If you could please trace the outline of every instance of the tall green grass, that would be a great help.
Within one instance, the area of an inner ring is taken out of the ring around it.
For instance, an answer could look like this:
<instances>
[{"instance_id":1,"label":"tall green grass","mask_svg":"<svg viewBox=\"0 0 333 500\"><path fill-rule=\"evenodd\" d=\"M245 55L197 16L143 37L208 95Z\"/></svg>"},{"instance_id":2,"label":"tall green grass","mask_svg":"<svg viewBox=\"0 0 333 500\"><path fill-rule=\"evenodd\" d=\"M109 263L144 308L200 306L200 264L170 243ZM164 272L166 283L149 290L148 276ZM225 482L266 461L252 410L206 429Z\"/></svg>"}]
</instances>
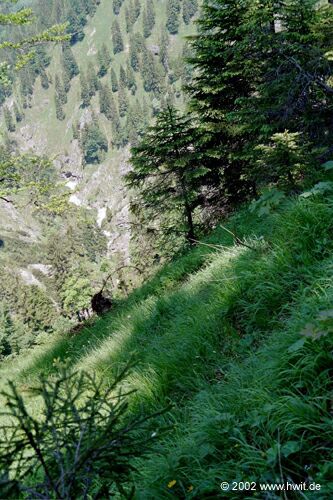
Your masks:
<instances>
[{"instance_id":1,"label":"tall green grass","mask_svg":"<svg viewBox=\"0 0 333 500\"><path fill-rule=\"evenodd\" d=\"M4 364L1 370L2 379L13 377L23 386L29 386L41 371L51 374L57 370L55 359L68 360L72 366L95 372L108 384L116 372L133 356L137 363L126 383L137 390L130 403L130 412L148 412L172 403L172 408L164 419L172 428L164 438L158 439L150 457L136 464L138 472L135 476L138 499L180 498L249 498L256 495L262 498L279 498L260 494L222 493L219 487L221 481L243 480L261 482L289 481L296 483L312 480L322 485L320 493L306 493L306 498L329 498L333 493L332 445L333 427L332 423L333 327L330 322L333 294L333 199L317 197L310 199L292 199L278 212L259 220L245 209L232 217L227 224L248 246L235 245L230 234L219 226L206 242L222 246L215 248L201 245L165 266L154 278L137 290L126 300L120 301L109 315L90 325L77 336L62 336L22 357ZM319 338L315 335L318 324L321 328Z\"/></svg>"}]
</instances>

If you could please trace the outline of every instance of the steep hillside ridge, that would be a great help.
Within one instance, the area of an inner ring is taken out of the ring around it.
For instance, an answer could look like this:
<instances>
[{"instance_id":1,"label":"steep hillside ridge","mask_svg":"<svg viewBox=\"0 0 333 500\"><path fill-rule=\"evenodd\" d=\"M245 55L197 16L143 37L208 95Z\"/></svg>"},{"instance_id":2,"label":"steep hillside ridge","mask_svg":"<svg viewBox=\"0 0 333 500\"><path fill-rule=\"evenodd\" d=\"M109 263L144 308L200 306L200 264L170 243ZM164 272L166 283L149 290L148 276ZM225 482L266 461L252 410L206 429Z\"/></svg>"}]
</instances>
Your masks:
<instances>
[{"instance_id":1,"label":"steep hillside ridge","mask_svg":"<svg viewBox=\"0 0 333 500\"><path fill-rule=\"evenodd\" d=\"M113 221L104 220L103 230L108 239L109 255L116 250L121 255L124 262L128 261L130 250L129 246L130 234L128 198L122 177L127 170L128 149L132 137L152 119L152 113L157 111L166 98L174 99L181 107L183 100L181 90L186 71L182 59L185 37L194 33L193 12L185 25L183 9L187 7L175 1L179 26L172 35L166 28L168 1L136 2L139 13L134 23L132 18L131 27L127 27L129 11L133 6L133 1L127 0L119 3L118 9L110 1L102 0L85 27L83 40L74 44L71 49L80 73L72 78L65 98L66 103L62 105L63 118L58 120L56 105L57 79L63 80L64 76L62 47L50 48L51 63L46 69L47 88L42 78L37 78L28 106L24 108L19 86L4 106L14 114L14 102L23 113L13 132L9 132L10 139L16 142L21 151L32 151L38 154L56 155L56 164L60 174L67 182L67 186L73 192L69 200L76 205L96 210L96 219L101 225L101 214L108 212ZM109 150L92 165L86 165L82 148L82 132L85 126L89 126L95 120L107 140ZM150 89L145 82L142 65L146 55L137 54L139 66L134 70L131 60L135 35L140 36L139 43L144 44L145 54L152 54L159 87ZM121 138L115 139L115 123L113 118L101 113L101 87L111 87L111 69L117 78L119 89L111 95L116 107L115 112ZM94 73L98 87L85 106L82 100L82 77L86 78L89 71ZM153 11L152 32L143 38L145 18L148 6ZM122 49L116 50L114 38L115 22L119 26ZM100 70L103 49L107 51L110 61L104 71ZM121 72L132 80L120 88ZM132 132L128 128L129 119L133 121ZM161 51L165 52L163 65L161 61ZM118 106L124 106L123 113Z\"/></svg>"},{"instance_id":2,"label":"steep hillside ridge","mask_svg":"<svg viewBox=\"0 0 333 500\"><path fill-rule=\"evenodd\" d=\"M332 492L331 469L332 450L330 446L332 426L331 410L332 320L332 206L332 197L315 197L288 200L278 211L259 218L245 209L232 217L226 226L219 226L205 243L165 267L151 280L115 306L111 313L89 325L76 336L62 335L17 358L15 364L7 360L1 367L1 380L12 379L28 392L40 372L56 375L60 362L68 362L73 367L95 373L107 384L132 355L138 361L126 383L126 388L137 389L130 402L130 411L134 413L159 409L171 401L174 405L164 419L172 429L166 436L158 438L149 458L136 465L141 474L134 476L137 491L136 499L220 497L220 481L282 482L287 480L297 484L309 480L308 472L311 465L310 480L321 484L322 498L329 498ZM234 243L226 228L232 231L237 227L238 244ZM32 397L30 406L38 414L38 406ZM231 498L239 498L238 494L229 493Z\"/></svg>"}]
</instances>

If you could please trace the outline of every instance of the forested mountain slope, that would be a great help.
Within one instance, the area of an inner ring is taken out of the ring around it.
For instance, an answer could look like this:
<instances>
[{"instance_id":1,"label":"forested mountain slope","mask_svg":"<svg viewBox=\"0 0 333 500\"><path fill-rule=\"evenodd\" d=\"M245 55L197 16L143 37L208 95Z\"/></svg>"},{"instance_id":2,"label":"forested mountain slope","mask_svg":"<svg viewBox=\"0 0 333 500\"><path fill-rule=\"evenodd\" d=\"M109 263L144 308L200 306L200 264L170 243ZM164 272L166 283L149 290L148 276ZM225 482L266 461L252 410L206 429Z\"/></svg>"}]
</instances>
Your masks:
<instances>
[{"instance_id":1,"label":"forested mountain slope","mask_svg":"<svg viewBox=\"0 0 333 500\"><path fill-rule=\"evenodd\" d=\"M77 335L59 335L21 356L3 363L0 372L3 387L7 379L15 381L33 415L38 414L39 406L33 392L41 372L53 378L60 376L63 364L97 375L107 387L132 356L136 364L123 383L124 391L137 390L129 398L129 416L146 415L172 404L167 413L151 422L144 436L155 435L147 457L131 463L138 469L131 478L136 488L135 499L186 498L239 498L240 491L220 492L221 481L249 482L255 489L248 493L248 497L266 498L259 488L259 484L282 483L299 484L305 481L322 485L320 492L305 492L309 499L328 499L332 494L332 379L332 196L286 200L284 206L268 215L259 217L246 209L237 214L224 226L219 226L205 243L166 266L151 280L117 305L110 314L88 326ZM241 244L234 243L230 233L236 226ZM279 493L272 494L270 498L280 498Z\"/></svg>"},{"instance_id":2,"label":"forested mountain slope","mask_svg":"<svg viewBox=\"0 0 333 500\"><path fill-rule=\"evenodd\" d=\"M91 295L101 287L103 276L114 270L113 280L108 285L112 288L130 287L141 279L135 268L124 268L140 255L153 264L153 258L137 244L129 208L129 197L123 178L128 171L129 147L135 144L141 131L166 102L183 106L184 98L181 88L190 76L184 58L186 54L185 37L194 33L193 20L198 11L197 0L140 1L126 0L122 2L103 0L35 1L29 3L36 13L36 24L19 30L17 37L23 36L25 31L42 30L56 23L67 22L71 41L51 47L37 46L35 58L15 76L12 87L0 86L2 141L10 150L28 155L44 155L52 161L45 166L25 169L32 187L29 193L16 193L15 203L1 202L0 227L2 274L7 287L2 293L3 308L14 310L19 323L27 311L23 301L40 310L32 314L31 327L33 331L52 327L55 314L62 310L75 318L76 312L89 306ZM36 193L34 182L50 183L42 200ZM76 291L68 297L66 289L75 284ZM23 336L21 324L19 338ZM8 30L3 30L4 39Z\"/></svg>"},{"instance_id":3,"label":"forested mountain slope","mask_svg":"<svg viewBox=\"0 0 333 500\"><path fill-rule=\"evenodd\" d=\"M6 52L0 75L5 133L0 151L0 203L5 207L0 247L0 498L119 498L123 499L282 498L331 499L333 491L332 346L333 152L333 5L331 1L301 0L204 0L191 44L189 72L177 60L181 51L177 30L189 33L197 7L195 2L172 0L140 4L135 0L111 3L88 0L32 3L40 9L40 20L33 25L31 10L16 8L29 3L0 2L1 49ZM35 140L36 153L26 151L25 129ZM64 16L70 24L55 26Z\"/></svg>"}]
</instances>

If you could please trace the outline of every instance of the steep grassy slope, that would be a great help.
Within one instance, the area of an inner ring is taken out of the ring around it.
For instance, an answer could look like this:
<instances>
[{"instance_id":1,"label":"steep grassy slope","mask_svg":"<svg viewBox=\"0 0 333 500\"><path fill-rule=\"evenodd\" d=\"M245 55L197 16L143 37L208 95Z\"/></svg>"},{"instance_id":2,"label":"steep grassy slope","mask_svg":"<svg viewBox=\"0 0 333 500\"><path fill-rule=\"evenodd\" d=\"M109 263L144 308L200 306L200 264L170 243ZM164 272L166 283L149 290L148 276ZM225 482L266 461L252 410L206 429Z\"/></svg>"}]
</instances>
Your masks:
<instances>
[{"instance_id":1,"label":"steep grassy slope","mask_svg":"<svg viewBox=\"0 0 333 500\"><path fill-rule=\"evenodd\" d=\"M16 359L2 364L0 373L2 384L10 377L24 390L29 389L41 371L51 374L57 372L57 361L69 361L72 366L98 373L107 384L117 370L133 355L138 362L126 384L137 390L130 403L130 412L151 411L172 402L173 406L164 419L172 428L167 435L158 439L150 457L136 464L139 472L134 477L139 499L174 498L243 498L279 498L281 493L239 492L220 493L220 481L253 481L257 483L288 481L297 484L305 481L321 483L321 492L301 494L301 498L330 498L333 492L332 447L333 424L332 415L332 337L333 263L332 258L333 198L291 199L276 213L259 220L246 210L232 217L227 225L246 245L234 245L231 235L220 225L206 243L176 259L126 300L118 303L110 314L90 325L76 336L60 336ZM31 398L31 406L38 414L38 407Z\"/></svg>"}]
</instances>

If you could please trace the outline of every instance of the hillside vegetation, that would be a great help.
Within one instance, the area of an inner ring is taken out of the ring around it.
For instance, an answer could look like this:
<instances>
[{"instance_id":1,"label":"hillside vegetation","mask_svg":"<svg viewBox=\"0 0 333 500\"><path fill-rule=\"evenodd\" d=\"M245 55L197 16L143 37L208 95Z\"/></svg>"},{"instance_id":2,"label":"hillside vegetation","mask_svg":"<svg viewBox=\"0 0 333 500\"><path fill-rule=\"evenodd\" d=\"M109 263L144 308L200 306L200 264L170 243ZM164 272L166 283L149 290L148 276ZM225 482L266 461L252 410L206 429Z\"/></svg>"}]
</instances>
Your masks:
<instances>
[{"instance_id":1,"label":"hillside vegetation","mask_svg":"<svg viewBox=\"0 0 333 500\"><path fill-rule=\"evenodd\" d=\"M2 385L8 379L14 380L28 394L39 373L56 374L60 361L67 361L73 367L97 373L106 385L133 355L136 363L125 385L136 390L130 401L130 413L151 412L172 403L173 407L163 418L170 428L165 437L158 437L150 455L137 465L139 474L134 476L137 490L136 498L199 498L220 496L220 481L293 482L314 481L322 485L321 493L307 494L306 498L329 498L332 493L332 372L332 227L333 199L319 197L286 200L284 207L264 218L255 216L246 209L231 218L226 228L219 226L204 244L176 259L107 315L84 329L79 335L58 337L12 362L6 361L1 368ZM236 231L243 244L235 244L228 230ZM239 493L229 492L227 498L239 498ZM27 396L33 409L34 400Z\"/></svg>"},{"instance_id":2,"label":"hillside vegetation","mask_svg":"<svg viewBox=\"0 0 333 500\"><path fill-rule=\"evenodd\" d=\"M0 245L0 440L0 498L85 499L119 498L143 500L196 498L331 499L333 494L333 359L332 269L333 230L333 6L331 1L301 0L204 0L199 14L197 0L112 0L64 0L30 1L40 12L35 21L25 2L0 2L1 41L0 98L5 129L0 154L0 208L3 212ZM187 47L181 36L194 32Z\"/></svg>"}]
</instances>

